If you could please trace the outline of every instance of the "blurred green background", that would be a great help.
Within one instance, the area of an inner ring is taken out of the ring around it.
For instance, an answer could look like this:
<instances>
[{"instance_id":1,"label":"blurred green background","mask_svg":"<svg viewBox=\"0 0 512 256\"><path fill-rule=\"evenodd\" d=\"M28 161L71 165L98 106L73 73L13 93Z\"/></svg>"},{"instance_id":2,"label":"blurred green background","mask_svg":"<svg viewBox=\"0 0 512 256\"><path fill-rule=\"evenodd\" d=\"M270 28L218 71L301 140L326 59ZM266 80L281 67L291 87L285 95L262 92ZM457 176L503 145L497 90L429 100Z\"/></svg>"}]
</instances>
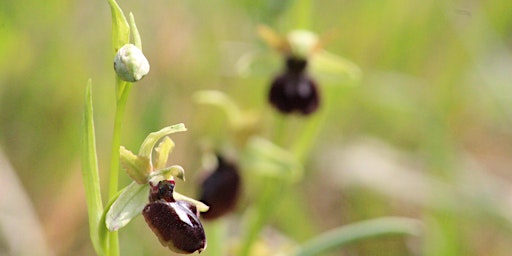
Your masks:
<instances>
[{"instance_id":1,"label":"blurred green background","mask_svg":"<svg viewBox=\"0 0 512 256\"><path fill-rule=\"evenodd\" d=\"M329 106L330 111L308 158L306 179L282 195L284 200L271 224L284 236L299 243L335 226L380 216L407 216L422 219L427 227L424 239L385 238L361 242L336 252L331 255L508 255L512 248L512 129L512 1L500 0L478 1L415 1L323 0L312 2L311 29L320 34L335 34L326 43L325 48L356 63L365 73L358 86L344 86L318 76L323 92L336 94ZM22 1L4 0L0 2L0 146L6 160L1 162L0 199L1 229L0 254L27 255L13 249L10 237L23 231L35 234L41 229L44 243L17 244L22 247L47 248L53 255L92 255L93 251L88 238L86 208L80 170L80 130L85 83L92 78L100 170L107 170L115 103L110 34L110 11L106 1L26 0ZM196 105L190 100L193 93L202 89L217 89L225 92L244 108L268 113L265 95L269 81L281 68L278 56L266 47L256 35L256 25L264 23L284 34L298 22L289 11L294 1L232 1L158 0L146 1L118 0L122 10L134 13L141 36L145 53L151 64L150 74L134 86L128 104L121 143L134 151L148 133L167 125L184 122L190 131L173 137L177 145L170 161L185 167L189 180L179 185L184 194L195 195L200 175L201 142L207 138L226 139L226 117L218 110ZM161 246L140 217L120 232L122 255L156 255L170 252ZM237 75L235 63L241 55L251 51L275 56L257 72L244 77ZM6 225L6 220L30 209L12 198L26 192L39 225ZM235 227L239 226L241 209L227 219ZM123 175L122 185L130 181ZM16 175L5 179L10 171ZM302 120L293 120L300 127Z\"/></svg>"}]
</instances>

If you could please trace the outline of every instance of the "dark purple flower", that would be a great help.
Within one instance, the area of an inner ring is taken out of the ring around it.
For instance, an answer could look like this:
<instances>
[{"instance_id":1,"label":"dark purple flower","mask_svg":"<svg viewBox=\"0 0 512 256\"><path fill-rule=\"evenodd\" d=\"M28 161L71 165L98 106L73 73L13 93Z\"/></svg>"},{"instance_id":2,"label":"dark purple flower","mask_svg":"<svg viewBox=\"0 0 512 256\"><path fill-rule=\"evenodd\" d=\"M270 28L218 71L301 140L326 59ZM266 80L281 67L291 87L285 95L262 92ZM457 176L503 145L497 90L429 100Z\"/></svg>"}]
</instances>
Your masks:
<instances>
[{"instance_id":1,"label":"dark purple flower","mask_svg":"<svg viewBox=\"0 0 512 256\"><path fill-rule=\"evenodd\" d=\"M173 251L179 253L192 253L196 251L200 252L206 248L206 239L203 227L199 219L199 212L196 206L186 201L181 200L175 201L172 195L174 187L174 182L165 180L160 182L155 186L151 186L150 197L150 203L145 206L142 213L147 223L158 238L162 245L169 247Z\"/></svg>"},{"instance_id":2,"label":"dark purple flower","mask_svg":"<svg viewBox=\"0 0 512 256\"><path fill-rule=\"evenodd\" d=\"M307 60L290 57L286 59L286 66L285 71L273 80L269 94L269 102L281 112L287 114L294 112L306 115L312 113L318 109L320 102L317 84L306 72Z\"/></svg>"},{"instance_id":3,"label":"dark purple flower","mask_svg":"<svg viewBox=\"0 0 512 256\"><path fill-rule=\"evenodd\" d=\"M200 200L209 206L209 210L201 215L205 219L210 220L218 218L232 210L236 205L240 188L240 177L237 166L232 163L228 162L221 156L217 156L218 162L216 169L202 182L201 186L202 192L201 190Z\"/></svg>"}]
</instances>

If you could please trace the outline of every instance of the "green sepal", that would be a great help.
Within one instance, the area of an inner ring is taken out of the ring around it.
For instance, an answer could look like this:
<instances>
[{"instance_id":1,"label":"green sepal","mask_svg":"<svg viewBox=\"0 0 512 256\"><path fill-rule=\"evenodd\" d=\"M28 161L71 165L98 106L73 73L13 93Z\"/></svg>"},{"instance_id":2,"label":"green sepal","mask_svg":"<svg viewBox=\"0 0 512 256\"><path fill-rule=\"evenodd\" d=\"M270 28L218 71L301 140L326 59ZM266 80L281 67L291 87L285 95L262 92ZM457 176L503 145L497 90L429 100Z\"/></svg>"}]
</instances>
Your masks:
<instances>
[{"instance_id":1,"label":"green sepal","mask_svg":"<svg viewBox=\"0 0 512 256\"><path fill-rule=\"evenodd\" d=\"M175 191L173 193L174 200L180 200L187 201L195 205L198 211L203 212L209 211L208 210L209 208L210 207L205 204L199 201L183 195Z\"/></svg>"},{"instance_id":2,"label":"green sepal","mask_svg":"<svg viewBox=\"0 0 512 256\"><path fill-rule=\"evenodd\" d=\"M202 90L204 91L199 91L194 94L193 98L196 103L215 106L221 109L226 115L230 126L236 130L241 129L255 125L259 119L259 117L255 113L251 113L246 111L242 111L236 103L229 96L224 93L220 91L212 90Z\"/></svg>"},{"instance_id":3,"label":"green sepal","mask_svg":"<svg viewBox=\"0 0 512 256\"><path fill-rule=\"evenodd\" d=\"M187 130L184 124L180 123L175 125L168 126L156 132L150 133L146 138L142 144L140 148L139 153L138 155L147 157L152 160L152 152L154 148L156 143L161 139L166 136L177 132L182 132Z\"/></svg>"},{"instance_id":4,"label":"green sepal","mask_svg":"<svg viewBox=\"0 0 512 256\"><path fill-rule=\"evenodd\" d=\"M324 50L320 50L320 51L311 56L311 61L312 70L316 73L327 76L330 76L334 78L334 80L347 80L350 82L357 82L361 79L362 75L362 70L355 64L349 60Z\"/></svg>"},{"instance_id":5,"label":"green sepal","mask_svg":"<svg viewBox=\"0 0 512 256\"><path fill-rule=\"evenodd\" d=\"M120 148L120 163L123 168L131 178L139 184L143 184L147 183L149 175L152 169L151 163L149 158L142 156L136 155L122 146Z\"/></svg>"},{"instance_id":6,"label":"green sepal","mask_svg":"<svg viewBox=\"0 0 512 256\"><path fill-rule=\"evenodd\" d=\"M255 172L260 175L278 178L291 182L295 182L301 178L303 173L303 167L299 160L290 152L261 137L254 137L250 139L244 152L242 164L246 170Z\"/></svg>"}]
</instances>

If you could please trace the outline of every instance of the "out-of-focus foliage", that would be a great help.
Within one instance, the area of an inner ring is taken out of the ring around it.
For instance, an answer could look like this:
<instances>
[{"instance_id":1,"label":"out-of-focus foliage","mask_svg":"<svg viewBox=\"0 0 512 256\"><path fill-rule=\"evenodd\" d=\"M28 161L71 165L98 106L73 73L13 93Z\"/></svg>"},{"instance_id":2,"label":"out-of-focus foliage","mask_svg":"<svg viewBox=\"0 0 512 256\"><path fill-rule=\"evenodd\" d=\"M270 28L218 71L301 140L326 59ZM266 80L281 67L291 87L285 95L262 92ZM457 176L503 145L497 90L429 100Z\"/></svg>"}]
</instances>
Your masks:
<instances>
[{"instance_id":1,"label":"out-of-focus foliage","mask_svg":"<svg viewBox=\"0 0 512 256\"><path fill-rule=\"evenodd\" d=\"M316 74L317 79L324 92L329 90L329 114L305 169L306 182L283 194L284 199L273 225L289 239L302 242L327 229L354 221L388 215L400 215L422 218L430 231L441 236L430 236L427 245L466 255L507 255L511 250L512 226L507 216L495 216L510 209L512 129L512 78L512 1L499 0L477 1L322 0L312 2L311 29L326 36L325 48L358 64L364 73L359 86L331 86L339 82L336 78ZM0 4L0 145L15 169L34 205L50 247L58 255L91 255L93 249L88 239L86 210L80 173L79 135L85 83L92 77L100 170L107 170L115 97L110 35L110 12L106 1L28 0L2 0ZM226 1L156 0L148 1L118 0L124 11L134 11L151 69L150 74L134 86L128 104L122 140L126 148L136 148L147 133L173 123L185 123L190 132L173 137L180 150L174 152L170 164L179 163L187 170L188 182L179 185L184 194L194 194L200 177L200 147L205 138L219 142L229 137L230 131L225 129L227 119L218 109L195 105L191 98L197 90L216 89L226 92L244 109L263 109L264 113L271 113L266 101L266 93L272 77L280 71L279 56L266 48L256 35L256 26L263 22L285 34L293 22L288 11L293 1ZM151 255L165 252L139 217L120 233L122 255ZM400 238L386 238L358 244L342 251L348 255L410 255L412 250L436 255L435 249L420 249L420 243L406 243ZM240 77L236 72L241 56L250 53L265 59L255 72ZM392 172L378 172L385 166L419 176L385 175ZM434 193L430 186L439 182L448 194L462 193L453 197ZM246 186L246 195L255 195L255 184ZM292 120L289 136L294 134L294 125L301 126L301 120ZM449 200L468 203L451 209ZM402 187L403 182L417 180L419 185ZM369 182L373 176L382 178L376 183ZM394 191L396 187L407 189L401 193ZM129 180L123 176L121 182L126 185ZM246 198L240 209L251 201ZM237 216L229 220L237 224ZM262 123L261 131L269 128Z\"/></svg>"}]
</instances>

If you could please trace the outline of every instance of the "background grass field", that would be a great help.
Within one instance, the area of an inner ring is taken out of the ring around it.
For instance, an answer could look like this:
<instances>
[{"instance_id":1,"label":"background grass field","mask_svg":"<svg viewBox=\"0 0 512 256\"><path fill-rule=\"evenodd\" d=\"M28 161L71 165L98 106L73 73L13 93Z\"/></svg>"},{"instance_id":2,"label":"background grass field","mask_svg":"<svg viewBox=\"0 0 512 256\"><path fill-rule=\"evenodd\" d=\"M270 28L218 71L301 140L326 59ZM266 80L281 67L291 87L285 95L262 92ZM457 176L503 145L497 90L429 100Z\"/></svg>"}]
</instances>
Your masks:
<instances>
[{"instance_id":1,"label":"background grass field","mask_svg":"<svg viewBox=\"0 0 512 256\"><path fill-rule=\"evenodd\" d=\"M280 195L283 199L270 225L287 239L301 243L328 229L361 220L384 216L408 216L424 221L425 232L421 238L388 237L359 242L326 255L508 255L512 248L512 50L512 1L404 1L332 0L312 1L310 16L297 18L290 12L293 1L228 1L160 0L144 1L118 0L124 11L134 13L142 37L145 53L151 64L150 74L135 86L128 102L121 144L135 151L148 133L170 124L184 122L190 131L173 137L177 145L170 161L187 169L188 182L178 184L183 193L195 196L200 178L201 144L206 140L217 142L229 139L225 116L217 109L197 105L190 99L197 90L216 89L229 94L242 108L269 114L266 97L269 81L281 68L278 55L263 44L256 34L257 24L267 24L283 34L305 19L309 21L310 29L320 34L331 35L324 48L356 63L364 73L357 85L345 85L320 74L315 75L323 92L336 95L323 107L329 107L327 118L307 158L305 179ZM92 77L100 170L108 170L109 149L115 105L110 34L110 12L106 1L26 0L22 1L4 0L0 2L0 145L20 183L7 179L0 180L0 215L12 216L30 209L7 201L22 191L27 193L40 226L19 224L13 231L1 222L0 253L8 252L10 235L23 230L36 233L40 227L48 249L56 255L91 255L93 251L88 238L86 208L80 170L80 130L85 83ZM167 253L147 227L141 217L120 232L121 255L156 255ZM239 209L225 220L236 235L243 217L242 213L259 188L246 179L247 185ZM238 58L252 52L264 56L252 72L243 76L236 72ZM285 128L293 136L295 129L304 125L304 119L293 118ZM5 175L10 171L4 160L0 170ZM236 236L225 243L227 247L236 246ZM263 123L258 128L265 134L270 128ZM19 246L39 248L36 242ZM127 184L130 180L123 174L121 184ZM7 190L13 186L22 190Z\"/></svg>"}]
</instances>

